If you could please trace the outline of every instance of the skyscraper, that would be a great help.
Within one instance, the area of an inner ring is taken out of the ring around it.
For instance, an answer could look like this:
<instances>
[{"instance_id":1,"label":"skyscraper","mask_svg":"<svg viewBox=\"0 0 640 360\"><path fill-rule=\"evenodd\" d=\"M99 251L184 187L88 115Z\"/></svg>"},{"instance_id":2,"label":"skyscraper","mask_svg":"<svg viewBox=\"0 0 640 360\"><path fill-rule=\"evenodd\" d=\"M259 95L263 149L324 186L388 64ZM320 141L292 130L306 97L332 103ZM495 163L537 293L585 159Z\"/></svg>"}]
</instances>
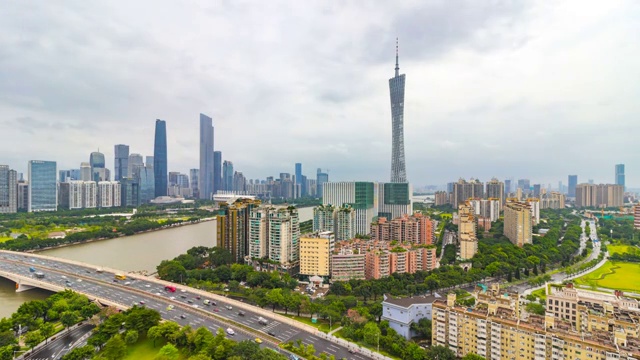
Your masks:
<instances>
[{"instance_id":1,"label":"skyscraper","mask_svg":"<svg viewBox=\"0 0 640 360\"><path fill-rule=\"evenodd\" d=\"M625 185L625 165L623 164L616 164L615 167L615 184L618 185L622 185L626 190Z\"/></svg>"},{"instance_id":2,"label":"skyscraper","mask_svg":"<svg viewBox=\"0 0 640 360\"><path fill-rule=\"evenodd\" d=\"M222 169L222 156L221 151L214 151L214 175L213 173L214 181L214 193L218 191L223 190Z\"/></svg>"},{"instance_id":3,"label":"skyscraper","mask_svg":"<svg viewBox=\"0 0 640 360\"><path fill-rule=\"evenodd\" d=\"M154 156L146 156L145 159L144 165L149 167L152 168L153 168L154 164Z\"/></svg>"},{"instance_id":4,"label":"skyscraper","mask_svg":"<svg viewBox=\"0 0 640 360\"><path fill-rule=\"evenodd\" d=\"M91 167L90 163L86 162L82 162L80 166L80 179L78 180L85 181L91 181L92 179L92 174Z\"/></svg>"},{"instance_id":5,"label":"skyscraper","mask_svg":"<svg viewBox=\"0 0 640 360\"><path fill-rule=\"evenodd\" d=\"M511 185L511 181L510 179L506 179L504 182L505 186L505 190L504 191L507 195L511 193L511 189L512 189Z\"/></svg>"},{"instance_id":6,"label":"skyscraper","mask_svg":"<svg viewBox=\"0 0 640 360\"><path fill-rule=\"evenodd\" d=\"M133 153L129 155L128 164L128 169L127 174L129 178L135 179L139 178L140 174L140 168L144 167L144 163L142 155L135 153Z\"/></svg>"},{"instance_id":7,"label":"skyscraper","mask_svg":"<svg viewBox=\"0 0 640 360\"><path fill-rule=\"evenodd\" d=\"M189 178L190 176L190 185L192 193L193 198L199 198L199 169L190 169Z\"/></svg>"},{"instance_id":8,"label":"skyscraper","mask_svg":"<svg viewBox=\"0 0 640 360\"><path fill-rule=\"evenodd\" d=\"M32 160L28 162L28 173L29 195L28 212L44 211L57 211L57 177L56 162L49 161Z\"/></svg>"},{"instance_id":9,"label":"skyscraper","mask_svg":"<svg viewBox=\"0 0 640 360\"><path fill-rule=\"evenodd\" d=\"M139 169L139 189L140 203L144 204L155 198L155 187L154 168L151 166L145 166Z\"/></svg>"},{"instance_id":10,"label":"skyscraper","mask_svg":"<svg viewBox=\"0 0 640 360\"><path fill-rule=\"evenodd\" d=\"M577 175L569 175L568 178L568 196L571 197L575 197L576 195L576 187L578 182L578 178ZM560 189L560 192L562 192L562 189Z\"/></svg>"},{"instance_id":11,"label":"skyscraper","mask_svg":"<svg viewBox=\"0 0 640 360\"><path fill-rule=\"evenodd\" d=\"M17 171L9 169L9 166L5 165L0 165L0 213L16 213L17 211L17 183Z\"/></svg>"},{"instance_id":12,"label":"skyscraper","mask_svg":"<svg viewBox=\"0 0 640 360\"><path fill-rule=\"evenodd\" d=\"M323 184L329 182L329 178L327 173L323 173L320 168L317 169L316 188L316 196L321 199L323 198Z\"/></svg>"},{"instance_id":13,"label":"skyscraper","mask_svg":"<svg viewBox=\"0 0 640 360\"><path fill-rule=\"evenodd\" d=\"M105 167L105 157L103 153L97 152L92 152L90 155L91 177L92 180L97 182L100 181L104 181L108 180L107 173Z\"/></svg>"},{"instance_id":14,"label":"skyscraper","mask_svg":"<svg viewBox=\"0 0 640 360\"><path fill-rule=\"evenodd\" d=\"M396 59L395 76L389 80L390 97L392 117L392 148L391 171L391 183L402 183L407 182L404 148L404 135L403 135L405 79L405 74L399 75L398 50L397 40L396 43Z\"/></svg>"},{"instance_id":15,"label":"skyscraper","mask_svg":"<svg viewBox=\"0 0 640 360\"><path fill-rule=\"evenodd\" d=\"M226 191L232 191L234 190L233 183L234 176L233 163L230 161L225 160L223 164L223 180L224 184L223 184L225 192Z\"/></svg>"},{"instance_id":16,"label":"skyscraper","mask_svg":"<svg viewBox=\"0 0 640 360\"><path fill-rule=\"evenodd\" d=\"M116 181L120 181L124 178L129 176L128 168L129 154L129 146L127 145L119 144L114 146L115 159L114 166L115 173L114 180Z\"/></svg>"},{"instance_id":17,"label":"skyscraper","mask_svg":"<svg viewBox=\"0 0 640 360\"><path fill-rule=\"evenodd\" d=\"M201 113L200 116L200 138L199 142L200 148L200 167L198 183L199 187L199 198L210 200L214 192L214 131L211 118Z\"/></svg>"},{"instance_id":18,"label":"skyscraper","mask_svg":"<svg viewBox=\"0 0 640 360\"><path fill-rule=\"evenodd\" d=\"M168 185L167 143L166 128L166 122L163 120L157 119L155 128L154 151L154 165L153 165L155 185L155 196L158 197L167 195Z\"/></svg>"},{"instance_id":19,"label":"skyscraper","mask_svg":"<svg viewBox=\"0 0 640 360\"><path fill-rule=\"evenodd\" d=\"M300 163L295 163L295 184L303 186L302 185L302 164Z\"/></svg>"}]
</instances>

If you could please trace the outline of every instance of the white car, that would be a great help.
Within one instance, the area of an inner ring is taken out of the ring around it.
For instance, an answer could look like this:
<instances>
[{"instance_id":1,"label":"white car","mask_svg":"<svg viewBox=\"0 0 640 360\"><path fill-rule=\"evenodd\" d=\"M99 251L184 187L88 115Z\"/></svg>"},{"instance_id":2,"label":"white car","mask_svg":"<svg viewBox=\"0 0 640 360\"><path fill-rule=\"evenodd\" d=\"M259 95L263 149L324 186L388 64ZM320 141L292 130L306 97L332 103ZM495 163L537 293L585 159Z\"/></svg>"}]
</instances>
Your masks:
<instances>
[{"instance_id":1,"label":"white car","mask_svg":"<svg viewBox=\"0 0 640 360\"><path fill-rule=\"evenodd\" d=\"M184 289L183 289L180 291L184 293L187 291Z\"/></svg>"},{"instance_id":2,"label":"white car","mask_svg":"<svg viewBox=\"0 0 640 360\"><path fill-rule=\"evenodd\" d=\"M171 300L175 300L175 297L171 296L173 297L170 297Z\"/></svg>"},{"instance_id":3,"label":"white car","mask_svg":"<svg viewBox=\"0 0 640 360\"><path fill-rule=\"evenodd\" d=\"M235 335L235 333L233 329L229 328L228 327L226 331L227 333L227 334L231 335Z\"/></svg>"},{"instance_id":4,"label":"white car","mask_svg":"<svg viewBox=\"0 0 640 360\"><path fill-rule=\"evenodd\" d=\"M146 285L144 286L148 288L152 286L150 284L146 284Z\"/></svg>"}]
</instances>

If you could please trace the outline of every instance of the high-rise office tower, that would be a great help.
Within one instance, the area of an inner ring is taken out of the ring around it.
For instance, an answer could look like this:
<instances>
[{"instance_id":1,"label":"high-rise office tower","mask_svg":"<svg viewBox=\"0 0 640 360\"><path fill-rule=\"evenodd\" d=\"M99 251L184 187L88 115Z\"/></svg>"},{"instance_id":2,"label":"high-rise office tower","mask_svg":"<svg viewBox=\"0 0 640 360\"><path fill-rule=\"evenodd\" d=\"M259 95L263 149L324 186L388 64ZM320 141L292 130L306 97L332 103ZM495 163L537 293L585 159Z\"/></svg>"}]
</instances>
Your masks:
<instances>
[{"instance_id":1,"label":"high-rise office tower","mask_svg":"<svg viewBox=\"0 0 640 360\"><path fill-rule=\"evenodd\" d=\"M302 186L302 164L300 163L295 163L295 184Z\"/></svg>"},{"instance_id":2,"label":"high-rise office tower","mask_svg":"<svg viewBox=\"0 0 640 360\"><path fill-rule=\"evenodd\" d=\"M569 175L568 178L568 196L571 197L575 197L576 195L576 187L578 182L578 178L577 175ZM558 191L562 192L562 188Z\"/></svg>"},{"instance_id":3,"label":"high-rise office tower","mask_svg":"<svg viewBox=\"0 0 640 360\"><path fill-rule=\"evenodd\" d=\"M154 170L153 166L145 166L139 169L139 187L140 203L142 204L147 203L155 198L155 183Z\"/></svg>"},{"instance_id":4,"label":"high-rise office tower","mask_svg":"<svg viewBox=\"0 0 640 360\"><path fill-rule=\"evenodd\" d=\"M154 165L153 165L155 185L155 196L158 197L167 195L168 187L168 171L167 148L166 121L157 119L155 128L154 151Z\"/></svg>"},{"instance_id":5,"label":"high-rise office tower","mask_svg":"<svg viewBox=\"0 0 640 360\"><path fill-rule=\"evenodd\" d=\"M233 163L230 161L225 160L223 164L223 186L225 191L232 191L234 190L233 185L234 176Z\"/></svg>"},{"instance_id":6,"label":"high-rise office tower","mask_svg":"<svg viewBox=\"0 0 640 360\"><path fill-rule=\"evenodd\" d=\"M189 172L190 180L190 185L192 193L193 198L199 198L199 169L190 169L190 174Z\"/></svg>"},{"instance_id":7,"label":"high-rise office tower","mask_svg":"<svg viewBox=\"0 0 640 360\"><path fill-rule=\"evenodd\" d=\"M15 170L11 170L8 165L0 165L0 213L16 213L18 209L17 204L17 173Z\"/></svg>"},{"instance_id":8,"label":"high-rise office tower","mask_svg":"<svg viewBox=\"0 0 640 360\"><path fill-rule=\"evenodd\" d=\"M210 200L214 192L214 129L212 125L212 118L200 113L200 137L199 141L200 149L200 168L198 181L199 189L199 198Z\"/></svg>"},{"instance_id":9,"label":"high-rise office tower","mask_svg":"<svg viewBox=\"0 0 640 360\"><path fill-rule=\"evenodd\" d=\"M152 170L154 166L154 156L146 156L144 165L150 167Z\"/></svg>"},{"instance_id":10,"label":"high-rise office tower","mask_svg":"<svg viewBox=\"0 0 640 360\"><path fill-rule=\"evenodd\" d=\"M615 167L615 184L618 185L622 185L624 189L625 185L625 165L623 164L616 164Z\"/></svg>"},{"instance_id":11,"label":"high-rise office tower","mask_svg":"<svg viewBox=\"0 0 640 360\"><path fill-rule=\"evenodd\" d=\"M57 211L57 177L56 162L50 161L30 160L28 164L29 203L28 206L28 212L47 211Z\"/></svg>"},{"instance_id":12,"label":"high-rise office tower","mask_svg":"<svg viewBox=\"0 0 640 360\"><path fill-rule=\"evenodd\" d=\"M133 153L129 155L128 164L128 169L127 173L129 178L135 179L139 178L140 174L140 168L144 167L144 163L143 158L141 154Z\"/></svg>"},{"instance_id":13,"label":"high-rise office tower","mask_svg":"<svg viewBox=\"0 0 640 360\"><path fill-rule=\"evenodd\" d=\"M91 168L91 180L98 182L99 181L105 181L108 179L107 172L105 168L105 157L103 153L97 152L92 152L90 155L90 161L89 161Z\"/></svg>"},{"instance_id":14,"label":"high-rise office tower","mask_svg":"<svg viewBox=\"0 0 640 360\"><path fill-rule=\"evenodd\" d=\"M390 97L392 117L392 148L391 171L391 183L402 183L407 182L404 147L404 137L403 133L404 111L405 75L406 74L399 75L398 50L398 46L396 41L396 59L395 76L389 80Z\"/></svg>"},{"instance_id":15,"label":"high-rise office tower","mask_svg":"<svg viewBox=\"0 0 640 360\"><path fill-rule=\"evenodd\" d=\"M129 146L127 145L119 144L114 146L115 159L114 166L115 173L114 180L117 181L121 181L123 177L126 178L129 176L128 170L129 152Z\"/></svg>"},{"instance_id":16,"label":"high-rise office tower","mask_svg":"<svg viewBox=\"0 0 640 360\"><path fill-rule=\"evenodd\" d=\"M511 193L511 188L512 190L511 184L511 180L509 179L505 179L504 183L505 185L504 189L504 193L508 195L509 194Z\"/></svg>"},{"instance_id":17,"label":"high-rise office tower","mask_svg":"<svg viewBox=\"0 0 640 360\"><path fill-rule=\"evenodd\" d=\"M328 173L323 173L320 168L317 169L316 188L316 196L321 199L322 199L323 195L323 184L329 182L329 178Z\"/></svg>"},{"instance_id":18,"label":"high-rise office tower","mask_svg":"<svg viewBox=\"0 0 640 360\"><path fill-rule=\"evenodd\" d=\"M214 151L214 171L213 175L214 179L214 193L223 190L224 186L223 187L222 172L222 156L221 151Z\"/></svg>"}]
</instances>

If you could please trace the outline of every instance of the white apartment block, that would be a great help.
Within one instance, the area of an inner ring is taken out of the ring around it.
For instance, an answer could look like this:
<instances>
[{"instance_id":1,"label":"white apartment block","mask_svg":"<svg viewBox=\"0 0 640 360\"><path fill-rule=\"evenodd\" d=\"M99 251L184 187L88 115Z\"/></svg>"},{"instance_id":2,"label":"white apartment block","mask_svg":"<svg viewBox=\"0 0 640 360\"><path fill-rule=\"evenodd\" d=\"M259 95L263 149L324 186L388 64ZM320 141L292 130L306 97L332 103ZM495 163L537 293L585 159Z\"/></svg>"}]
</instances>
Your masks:
<instances>
[{"instance_id":1,"label":"white apartment block","mask_svg":"<svg viewBox=\"0 0 640 360\"><path fill-rule=\"evenodd\" d=\"M97 196L98 190L96 182L92 181L84 181L82 185L83 189L83 196L82 194L83 202L83 208L97 208Z\"/></svg>"},{"instance_id":2,"label":"white apartment block","mask_svg":"<svg viewBox=\"0 0 640 360\"><path fill-rule=\"evenodd\" d=\"M254 259L260 259L268 256L269 223L269 213L274 209L270 207L260 207L251 209L249 224L250 228L249 233L249 256Z\"/></svg>"},{"instance_id":3,"label":"white apartment block","mask_svg":"<svg viewBox=\"0 0 640 360\"><path fill-rule=\"evenodd\" d=\"M298 263L299 257L299 242L300 238L299 221L297 210L290 210L286 208L281 208L270 213L269 222L269 247L268 252L270 260L279 262L281 264L294 264Z\"/></svg>"},{"instance_id":4,"label":"white apartment block","mask_svg":"<svg viewBox=\"0 0 640 360\"><path fill-rule=\"evenodd\" d=\"M69 181L69 209L79 209L83 208L85 204L84 199L84 181Z\"/></svg>"}]
</instances>

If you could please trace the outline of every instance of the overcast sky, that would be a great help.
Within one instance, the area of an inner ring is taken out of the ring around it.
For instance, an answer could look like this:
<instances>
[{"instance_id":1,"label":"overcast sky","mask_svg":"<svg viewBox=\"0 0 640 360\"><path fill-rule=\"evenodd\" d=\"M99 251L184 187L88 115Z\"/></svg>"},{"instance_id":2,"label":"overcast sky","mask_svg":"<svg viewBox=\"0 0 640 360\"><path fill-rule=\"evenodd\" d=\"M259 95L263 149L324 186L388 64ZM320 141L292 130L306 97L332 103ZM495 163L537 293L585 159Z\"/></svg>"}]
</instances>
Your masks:
<instances>
[{"instance_id":1,"label":"overcast sky","mask_svg":"<svg viewBox=\"0 0 640 360\"><path fill-rule=\"evenodd\" d=\"M113 146L120 143L130 145L130 151L152 156L155 118L167 120L169 170L185 172L198 166L199 112L212 116L215 128L215 148L250 179L294 171L294 162L303 162L303 173L314 178L316 168L330 169L330 180L388 180L390 175L391 127L388 80L393 75L396 35L400 40L400 69L407 77L405 108L405 141L408 178L416 187L467 178L530 178L533 183L567 183L567 174L579 174L579 181L613 182L614 163L627 164L627 186L640 186L638 139L640 132L640 2L636 1L405 1L132 1L19 1L3 2L0 10L0 163L25 172L29 159L56 160L59 169L76 168L99 148L107 157L107 167L113 169Z\"/></svg>"}]
</instances>

